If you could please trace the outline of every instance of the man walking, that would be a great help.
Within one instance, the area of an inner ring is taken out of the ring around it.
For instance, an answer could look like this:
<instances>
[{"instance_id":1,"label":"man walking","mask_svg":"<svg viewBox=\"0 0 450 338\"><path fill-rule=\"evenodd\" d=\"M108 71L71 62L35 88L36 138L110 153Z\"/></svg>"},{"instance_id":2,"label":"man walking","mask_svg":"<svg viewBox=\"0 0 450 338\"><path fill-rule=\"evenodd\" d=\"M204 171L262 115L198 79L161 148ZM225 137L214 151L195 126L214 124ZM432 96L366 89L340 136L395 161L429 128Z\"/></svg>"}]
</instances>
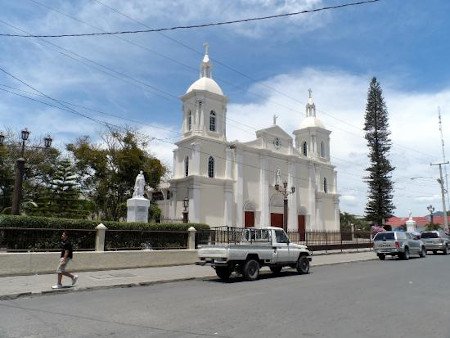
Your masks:
<instances>
[{"instance_id":1,"label":"man walking","mask_svg":"<svg viewBox=\"0 0 450 338\"><path fill-rule=\"evenodd\" d=\"M72 245L69 240L67 231L63 231L61 238L61 250L60 261L58 267L56 271L58 275L58 280L56 285L52 286L52 289L58 289L62 288L62 275L72 278L72 286L76 284L79 275L74 275L66 271L66 267L73 256L73 249Z\"/></svg>"}]
</instances>

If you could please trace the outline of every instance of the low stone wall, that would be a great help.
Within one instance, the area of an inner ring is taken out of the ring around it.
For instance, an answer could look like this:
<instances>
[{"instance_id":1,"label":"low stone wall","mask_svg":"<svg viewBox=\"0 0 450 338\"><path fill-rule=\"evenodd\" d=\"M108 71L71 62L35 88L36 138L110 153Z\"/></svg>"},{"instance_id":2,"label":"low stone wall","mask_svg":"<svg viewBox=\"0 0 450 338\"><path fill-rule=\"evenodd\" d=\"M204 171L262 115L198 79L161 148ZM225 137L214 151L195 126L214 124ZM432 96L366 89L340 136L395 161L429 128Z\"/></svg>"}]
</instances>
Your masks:
<instances>
[{"instance_id":1,"label":"low stone wall","mask_svg":"<svg viewBox=\"0 0 450 338\"><path fill-rule=\"evenodd\" d=\"M193 264L197 259L197 250L142 250L138 251L117 251L97 252L93 251L85 252L74 252L74 258L68 267L69 271L107 270L114 269L149 267L179 265ZM0 253L0 276L38 274L51 273L55 272L58 264L60 252L43 252L41 253L31 252L29 253Z\"/></svg>"}]
</instances>

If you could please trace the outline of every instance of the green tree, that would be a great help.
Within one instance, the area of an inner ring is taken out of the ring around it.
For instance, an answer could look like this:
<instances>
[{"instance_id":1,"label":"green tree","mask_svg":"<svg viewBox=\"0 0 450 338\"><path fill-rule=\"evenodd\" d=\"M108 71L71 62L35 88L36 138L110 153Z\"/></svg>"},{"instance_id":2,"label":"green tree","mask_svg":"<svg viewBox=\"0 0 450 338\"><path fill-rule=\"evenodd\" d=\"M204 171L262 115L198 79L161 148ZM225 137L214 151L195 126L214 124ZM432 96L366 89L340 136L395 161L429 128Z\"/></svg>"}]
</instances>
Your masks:
<instances>
[{"instance_id":1,"label":"green tree","mask_svg":"<svg viewBox=\"0 0 450 338\"><path fill-rule=\"evenodd\" d=\"M13 189L14 181L14 168L9 155L8 147L4 146L0 146L0 212L7 208L11 206L11 201Z\"/></svg>"},{"instance_id":2,"label":"green tree","mask_svg":"<svg viewBox=\"0 0 450 338\"><path fill-rule=\"evenodd\" d=\"M120 220L121 217L125 217L126 209L126 200L132 196L136 175L142 170L148 185L156 189L161 177L165 174L166 169L161 162L145 150L148 144L144 136L130 130L122 132L115 130L110 130L104 137L102 145L93 144L88 136L80 138L74 144L70 144L66 147L73 155L75 159L75 164L80 181L82 193L94 202L96 217L108 220Z\"/></svg>"},{"instance_id":3,"label":"green tree","mask_svg":"<svg viewBox=\"0 0 450 338\"><path fill-rule=\"evenodd\" d=\"M36 143L31 144L27 144L23 156L26 160L25 165L25 170L23 180L23 194L22 203L25 204L36 200L40 195L48 186L51 175L54 170L54 165L60 154L58 150L54 148L43 149L42 144ZM4 145L0 147L0 211L11 207L12 194L14 189L15 173L15 166L17 158L22 157L21 148L21 143L14 137L15 133L8 132L5 139Z\"/></svg>"},{"instance_id":4,"label":"green tree","mask_svg":"<svg viewBox=\"0 0 450 338\"><path fill-rule=\"evenodd\" d=\"M48 216L66 218L85 218L89 212L85 205L85 200L80 199L80 190L78 182L78 177L75 173L73 165L69 159L58 160L48 186L41 190L40 195L36 198L35 203L27 205L26 212L31 215Z\"/></svg>"},{"instance_id":5,"label":"green tree","mask_svg":"<svg viewBox=\"0 0 450 338\"><path fill-rule=\"evenodd\" d=\"M377 80L373 77L369 86L365 117L365 124L364 129L366 133L365 138L368 142L370 165L366 170L368 174L365 179L369 186L368 199L365 210L366 219L377 222L380 225L384 224L384 220L392 215L392 213L395 208L392 201L393 197L393 186L391 173L395 168L391 166L388 156L391 146L388 118L388 112L382 94L382 90Z\"/></svg>"}]
</instances>

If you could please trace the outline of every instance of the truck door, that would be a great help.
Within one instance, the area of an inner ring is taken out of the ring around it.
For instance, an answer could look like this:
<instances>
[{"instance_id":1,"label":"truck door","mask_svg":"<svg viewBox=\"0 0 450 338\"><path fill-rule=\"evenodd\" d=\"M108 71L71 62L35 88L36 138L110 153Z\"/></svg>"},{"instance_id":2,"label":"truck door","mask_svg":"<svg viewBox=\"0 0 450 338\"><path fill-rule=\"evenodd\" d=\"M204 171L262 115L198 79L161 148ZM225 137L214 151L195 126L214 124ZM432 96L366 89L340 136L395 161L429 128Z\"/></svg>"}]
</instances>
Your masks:
<instances>
[{"instance_id":1,"label":"truck door","mask_svg":"<svg viewBox=\"0 0 450 338\"><path fill-rule=\"evenodd\" d=\"M286 262L290 261L290 258L289 241L284 231L280 229L281 230L275 230L275 236L274 243L273 243L276 250L276 262Z\"/></svg>"}]
</instances>

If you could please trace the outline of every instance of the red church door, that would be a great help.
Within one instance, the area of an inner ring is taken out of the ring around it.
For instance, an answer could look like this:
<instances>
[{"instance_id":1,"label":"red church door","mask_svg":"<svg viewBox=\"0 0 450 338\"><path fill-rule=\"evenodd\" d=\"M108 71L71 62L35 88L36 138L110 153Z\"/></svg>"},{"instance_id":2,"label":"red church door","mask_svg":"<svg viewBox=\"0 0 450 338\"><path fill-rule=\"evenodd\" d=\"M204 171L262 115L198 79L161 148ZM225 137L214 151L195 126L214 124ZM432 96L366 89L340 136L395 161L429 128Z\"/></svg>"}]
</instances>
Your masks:
<instances>
[{"instance_id":1,"label":"red church door","mask_svg":"<svg viewBox=\"0 0 450 338\"><path fill-rule=\"evenodd\" d=\"M254 227L255 218L254 213L253 211L245 211L245 227Z\"/></svg>"},{"instance_id":2,"label":"red church door","mask_svg":"<svg viewBox=\"0 0 450 338\"><path fill-rule=\"evenodd\" d=\"M271 226L274 227L278 227L283 228L283 214L271 213Z\"/></svg>"},{"instance_id":3,"label":"red church door","mask_svg":"<svg viewBox=\"0 0 450 338\"><path fill-rule=\"evenodd\" d=\"M300 241L305 241L305 235L306 231L305 224L305 215L298 215L298 230Z\"/></svg>"}]
</instances>

